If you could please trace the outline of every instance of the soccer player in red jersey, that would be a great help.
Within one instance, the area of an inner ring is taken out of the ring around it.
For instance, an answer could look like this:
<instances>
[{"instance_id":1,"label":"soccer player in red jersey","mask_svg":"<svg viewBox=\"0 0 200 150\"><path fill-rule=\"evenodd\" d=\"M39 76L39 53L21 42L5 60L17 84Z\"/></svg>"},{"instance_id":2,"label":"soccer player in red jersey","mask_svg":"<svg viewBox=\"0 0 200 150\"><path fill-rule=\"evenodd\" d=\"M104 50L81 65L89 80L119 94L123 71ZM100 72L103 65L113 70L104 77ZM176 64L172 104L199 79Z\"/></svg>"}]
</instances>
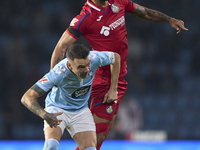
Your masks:
<instances>
[{"instance_id":1,"label":"soccer player in red jersey","mask_svg":"<svg viewBox=\"0 0 200 150\"><path fill-rule=\"evenodd\" d=\"M127 34L125 24L125 13L129 13L136 16L150 21L157 22L163 22L170 23L171 27L177 29L177 34L184 30L189 30L184 27L184 22L180 20L168 16L158 11L147 8L139 5L135 3L131 0L87 0L80 13L80 14L73 18L67 30L63 34L56 46L52 55L51 62L51 68L53 68L58 62L64 58L64 54L68 47L72 44L82 35L89 43L94 50L103 51L110 51L118 53L121 57L121 66L119 78L118 85L117 89L118 93L113 93L108 91L111 83L110 76L110 67L106 66L98 68L93 83L91 95L91 99L92 99L90 108L94 118L96 124L97 140L97 150L99 150L108 133L110 127L114 120L116 116L121 99L125 93L127 89L127 83L124 79L124 76L127 72L126 67L127 55L128 51ZM117 94L118 98L116 101L111 101L103 102L106 97L108 101L111 97L115 97Z\"/></svg>"}]
</instances>

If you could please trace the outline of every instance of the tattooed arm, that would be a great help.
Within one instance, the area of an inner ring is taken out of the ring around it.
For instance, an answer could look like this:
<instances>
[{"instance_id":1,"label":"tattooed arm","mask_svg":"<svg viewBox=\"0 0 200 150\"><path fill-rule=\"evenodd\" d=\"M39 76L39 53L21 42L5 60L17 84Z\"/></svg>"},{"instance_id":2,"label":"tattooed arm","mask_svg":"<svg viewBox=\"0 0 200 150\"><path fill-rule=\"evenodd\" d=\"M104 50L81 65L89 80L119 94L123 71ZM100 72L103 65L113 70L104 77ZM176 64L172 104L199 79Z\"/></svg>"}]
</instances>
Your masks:
<instances>
[{"instance_id":1,"label":"tattooed arm","mask_svg":"<svg viewBox=\"0 0 200 150\"><path fill-rule=\"evenodd\" d=\"M54 66L63 59L66 51L69 46L73 44L76 40L76 39L71 36L65 31L58 42L53 52L51 60L51 68L52 70Z\"/></svg>"},{"instance_id":2,"label":"tattooed arm","mask_svg":"<svg viewBox=\"0 0 200 150\"><path fill-rule=\"evenodd\" d=\"M23 96L21 100L22 104L26 107L31 111L43 119L47 121L46 122L51 126L49 127L55 127L63 120L59 120L55 117L62 114L62 112L56 113L49 113L44 110L40 105L37 100L37 98L44 94L45 93L47 93L44 91L35 84L35 85L32 86Z\"/></svg>"},{"instance_id":3,"label":"tattooed arm","mask_svg":"<svg viewBox=\"0 0 200 150\"><path fill-rule=\"evenodd\" d=\"M135 4L136 8L134 12L130 13L140 18L151 21L156 22L166 22L171 24L171 27L177 30L177 34L181 32L183 30L188 30L188 29L184 27L184 22L181 20L176 19L165 14L161 12L154 10L141 6L137 4Z\"/></svg>"}]
</instances>

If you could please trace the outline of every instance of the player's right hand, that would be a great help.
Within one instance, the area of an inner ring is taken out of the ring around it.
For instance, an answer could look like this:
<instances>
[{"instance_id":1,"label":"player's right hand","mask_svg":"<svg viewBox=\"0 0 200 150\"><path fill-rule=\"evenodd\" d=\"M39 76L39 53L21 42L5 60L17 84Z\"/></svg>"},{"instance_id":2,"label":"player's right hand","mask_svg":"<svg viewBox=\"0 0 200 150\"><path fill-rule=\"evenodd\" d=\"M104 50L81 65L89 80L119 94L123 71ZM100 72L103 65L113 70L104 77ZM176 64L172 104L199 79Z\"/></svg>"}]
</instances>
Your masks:
<instances>
[{"instance_id":1,"label":"player's right hand","mask_svg":"<svg viewBox=\"0 0 200 150\"><path fill-rule=\"evenodd\" d=\"M57 119L57 116L61 115L63 112L53 113L48 113L47 111L47 115L46 113L44 120L46 120L46 121L52 129L54 126L56 129L57 125L58 125L63 121L61 119Z\"/></svg>"},{"instance_id":2,"label":"player's right hand","mask_svg":"<svg viewBox=\"0 0 200 150\"><path fill-rule=\"evenodd\" d=\"M171 27L177 30L177 34L178 34L183 30L187 30L185 31L189 30L184 26L184 22L181 20L177 20L179 19L172 18L170 21Z\"/></svg>"},{"instance_id":3,"label":"player's right hand","mask_svg":"<svg viewBox=\"0 0 200 150\"><path fill-rule=\"evenodd\" d=\"M102 103L107 103L105 102L110 103L111 103L117 100L118 98L118 92L116 91L110 90L105 94L104 99Z\"/></svg>"}]
</instances>

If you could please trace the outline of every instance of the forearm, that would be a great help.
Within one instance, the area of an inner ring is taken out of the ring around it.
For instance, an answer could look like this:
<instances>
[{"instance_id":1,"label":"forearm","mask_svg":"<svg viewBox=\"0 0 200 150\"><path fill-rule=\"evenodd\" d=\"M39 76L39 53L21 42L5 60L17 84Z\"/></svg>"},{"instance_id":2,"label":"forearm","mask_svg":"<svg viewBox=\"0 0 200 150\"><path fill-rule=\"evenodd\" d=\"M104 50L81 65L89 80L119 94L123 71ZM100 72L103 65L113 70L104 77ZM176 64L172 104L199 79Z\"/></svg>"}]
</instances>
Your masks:
<instances>
[{"instance_id":1,"label":"forearm","mask_svg":"<svg viewBox=\"0 0 200 150\"><path fill-rule=\"evenodd\" d=\"M76 39L71 36L65 31L58 42L56 46L52 55L51 62L51 68L52 70L54 66L64 58L65 54L66 51L69 46L73 44L76 40Z\"/></svg>"},{"instance_id":2,"label":"forearm","mask_svg":"<svg viewBox=\"0 0 200 150\"><path fill-rule=\"evenodd\" d=\"M110 64L111 76L111 84L110 89L113 90L117 90L118 85L118 81L120 69L120 58L119 54L115 53L115 63L111 65Z\"/></svg>"},{"instance_id":3,"label":"forearm","mask_svg":"<svg viewBox=\"0 0 200 150\"><path fill-rule=\"evenodd\" d=\"M24 95L21 100L22 104L32 112L37 115L43 119L45 118L46 112L40 105L38 102L36 97L34 96L29 96L27 95L31 92L30 88L29 91L27 91Z\"/></svg>"},{"instance_id":4,"label":"forearm","mask_svg":"<svg viewBox=\"0 0 200 150\"><path fill-rule=\"evenodd\" d=\"M169 23L172 18L172 17L169 16L161 12L151 9L141 6L137 4L136 3L136 8L135 10L132 14L140 18L151 21L156 22L167 22Z\"/></svg>"},{"instance_id":5,"label":"forearm","mask_svg":"<svg viewBox=\"0 0 200 150\"><path fill-rule=\"evenodd\" d=\"M61 46L62 45L58 45L60 44L58 43L53 52L51 59L51 69L53 69L53 67L63 59L65 54L66 48Z\"/></svg>"},{"instance_id":6,"label":"forearm","mask_svg":"<svg viewBox=\"0 0 200 150\"><path fill-rule=\"evenodd\" d=\"M37 100L37 98L41 96L42 94L47 93L41 89L40 89L36 84L32 86L31 89L28 90L23 96L21 100L22 104L29 109L29 110L43 119L49 124L51 128L54 127L56 127L62 120L56 118L57 115L61 115L62 113L63 112L53 113L49 113L44 110L40 105Z\"/></svg>"},{"instance_id":7,"label":"forearm","mask_svg":"<svg viewBox=\"0 0 200 150\"><path fill-rule=\"evenodd\" d=\"M172 18L173 17L170 17L167 15L158 11L146 8L147 16L146 14L146 19L154 22L168 22L169 23Z\"/></svg>"}]
</instances>

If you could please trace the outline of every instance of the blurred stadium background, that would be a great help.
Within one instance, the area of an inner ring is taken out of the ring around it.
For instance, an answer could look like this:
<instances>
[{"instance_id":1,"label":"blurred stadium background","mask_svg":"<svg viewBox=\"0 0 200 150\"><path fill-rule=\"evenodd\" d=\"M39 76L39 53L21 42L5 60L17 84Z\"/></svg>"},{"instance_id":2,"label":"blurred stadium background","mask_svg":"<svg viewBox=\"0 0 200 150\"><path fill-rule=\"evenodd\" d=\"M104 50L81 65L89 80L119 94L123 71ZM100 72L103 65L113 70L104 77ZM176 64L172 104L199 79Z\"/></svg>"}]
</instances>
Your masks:
<instances>
[{"instance_id":1,"label":"blurred stadium background","mask_svg":"<svg viewBox=\"0 0 200 150\"><path fill-rule=\"evenodd\" d=\"M169 24L149 22L130 15L126 13L126 24L128 35L129 48L128 61L128 73L125 77L128 82L128 90L121 104L116 121L107 138L109 144L109 140L144 141L169 141L180 140L186 144L188 140L193 141L200 141L200 120L199 118L200 112L200 34L199 30L200 24L200 17L199 12L200 4L200 0L164 0L160 1L154 0L133 0L138 4L163 12L178 19L182 19L189 31L184 31L177 35L175 30L171 28ZM72 18L79 13L86 0L33 0L8 0L4 1L0 1L0 66L1 70L0 77L0 93L1 97L0 114L0 147L10 140L43 140L43 121L38 117L29 111L21 104L20 100L25 91L48 71L49 72L51 55L55 46L63 32L68 26ZM85 38L81 38L75 43L82 43L90 47ZM62 140L71 140L69 134L65 132ZM45 95L38 100L43 107ZM149 147L142 150L157 150ZM163 150L168 150L168 148L163 148ZM16 148L8 150L16 150ZM198 145L193 143L193 146ZM187 146L182 147L187 148Z\"/></svg>"}]
</instances>

